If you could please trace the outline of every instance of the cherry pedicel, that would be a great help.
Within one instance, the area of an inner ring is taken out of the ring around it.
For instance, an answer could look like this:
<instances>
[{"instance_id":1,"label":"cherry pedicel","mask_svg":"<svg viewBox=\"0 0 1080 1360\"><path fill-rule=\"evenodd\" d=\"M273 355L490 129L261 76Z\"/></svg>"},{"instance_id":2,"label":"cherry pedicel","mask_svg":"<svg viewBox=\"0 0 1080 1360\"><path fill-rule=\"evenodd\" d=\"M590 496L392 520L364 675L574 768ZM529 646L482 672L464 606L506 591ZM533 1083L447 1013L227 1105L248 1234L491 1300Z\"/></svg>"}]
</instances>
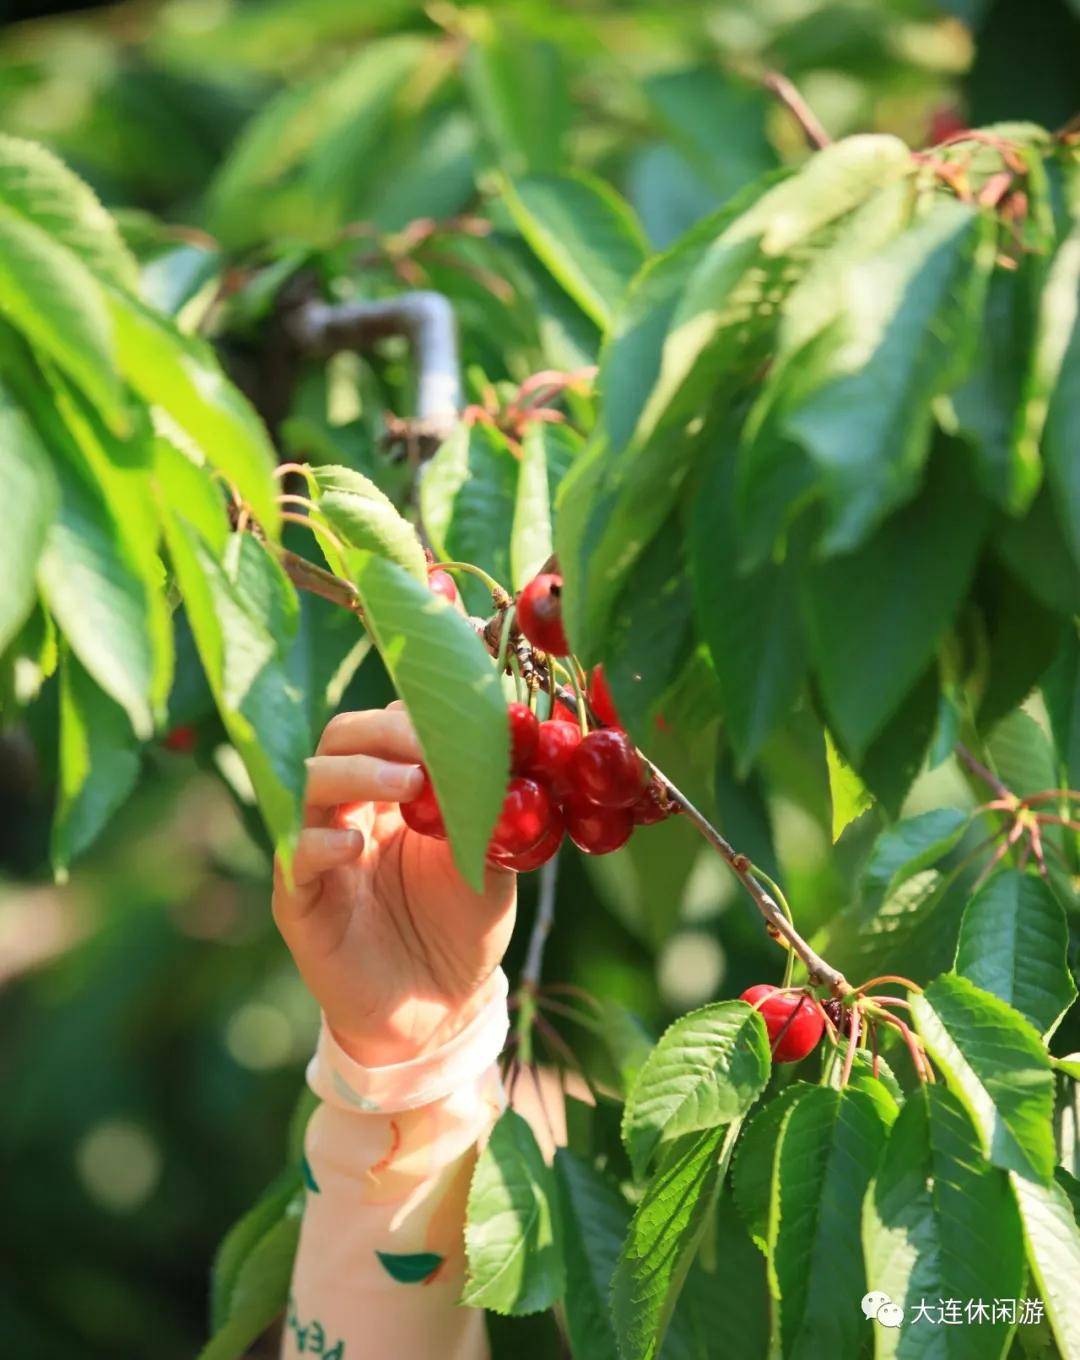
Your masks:
<instances>
[{"instance_id":1,"label":"cherry pedicel","mask_svg":"<svg viewBox=\"0 0 1080 1360\"><path fill-rule=\"evenodd\" d=\"M589 679L587 693L590 706L597 717L605 726L622 728L622 724L607 683L602 663L593 668Z\"/></svg>"},{"instance_id":2,"label":"cherry pedicel","mask_svg":"<svg viewBox=\"0 0 1080 1360\"><path fill-rule=\"evenodd\" d=\"M562 806L566 831L576 846L585 853L598 855L610 853L624 845L633 831L634 821L631 811L627 808L616 808L600 806L581 795L570 799Z\"/></svg>"},{"instance_id":3,"label":"cherry pedicel","mask_svg":"<svg viewBox=\"0 0 1080 1360\"><path fill-rule=\"evenodd\" d=\"M576 781L572 771L572 758L584 739L577 724L556 720L550 720L539 724L536 749L528 767L526 773L544 782L560 799L574 791Z\"/></svg>"},{"instance_id":4,"label":"cherry pedicel","mask_svg":"<svg viewBox=\"0 0 1080 1360\"><path fill-rule=\"evenodd\" d=\"M555 809L550 793L544 785L528 777L516 776L511 779L501 813L490 842L490 852L498 856L519 856L536 847L550 829Z\"/></svg>"},{"instance_id":5,"label":"cherry pedicel","mask_svg":"<svg viewBox=\"0 0 1080 1360\"><path fill-rule=\"evenodd\" d=\"M609 808L631 807L640 799L644 789L645 770L641 759L628 734L617 728L605 728L591 732L583 738L573 757L572 775L580 792L596 803Z\"/></svg>"},{"instance_id":6,"label":"cherry pedicel","mask_svg":"<svg viewBox=\"0 0 1080 1360\"><path fill-rule=\"evenodd\" d=\"M510 733L510 763L512 772L520 773L525 771L536 750L539 738L539 723L530 709L524 704L513 702L508 705Z\"/></svg>"},{"instance_id":7,"label":"cherry pedicel","mask_svg":"<svg viewBox=\"0 0 1080 1360\"><path fill-rule=\"evenodd\" d=\"M818 1045L824 1030L824 1018L811 998L804 993L788 992L778 993L776 988L767 984L758 984L744 991L740 999L754 1006L762 1016L772 1045L774 1062L796 1062L808 1055Z\"/></svg>"},{"instance_id":8,"label":"cherry pedicel","mask_svg":"<svg viewBox=\"0 0 1080 1360\"><path fill-rule=\"evenodd\" d=\"M423 787L415 799L400 804L401 816L409 828L422 835L442 839L446 839L446 833L441 812L428 774L425 769Z\"/></svg>"},{"instance_id":9,"label":"cherry pedicel","mask_svg":"<svg viewBox=\"0 0 1080 1360\"><path fill-rule=\"evenodd\" d=\"M432 592L445 598L452 604L457 603L458 595L456 585L451 575L444 570L437 568L429 568L428 583Z\"/></svg>"},{"instance_id":10,"label":"cherry pedicel","mask_svg":"<svg viewBox=\"0 0 1080 1360\"><path fill-rule=\"evenodd\" d=\"M539 868L557 853L564 839L564 828L562 815L557 807L552 807L552 820L548 830L534 848L519 855L511 855L495 853L490 856L500 866L519 872L528 872Z\"/></svg>"},{"instance_id":11,"label":"cherry pedicel","mask_svg":"<svg viewBox=\"0 0 1080 1360\"><path fill-rule=\"evenodd\" d=\"M560 575L545 573L535 577L523 588L517 600L516 613L517 624L529 643L546 653L556 656L567 656L570 650L562 619L561 595L563 582Z\"/></svg>"}]
</instances>

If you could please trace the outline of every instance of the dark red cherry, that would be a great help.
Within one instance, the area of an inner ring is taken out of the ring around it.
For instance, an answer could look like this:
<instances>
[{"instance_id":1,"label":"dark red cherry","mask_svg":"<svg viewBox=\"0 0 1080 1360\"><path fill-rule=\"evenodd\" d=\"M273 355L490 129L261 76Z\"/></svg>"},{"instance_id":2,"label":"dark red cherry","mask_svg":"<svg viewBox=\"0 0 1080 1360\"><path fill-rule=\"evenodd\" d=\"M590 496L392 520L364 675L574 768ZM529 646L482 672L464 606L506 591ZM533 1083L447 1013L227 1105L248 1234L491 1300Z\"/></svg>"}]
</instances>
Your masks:
<instances>
[{"instance_id":1,"label":"dark red cherry","mask_svg":"<svg viewBox=\"0 0 1080 1360\"><path fill-rule=\"evenodd\" d=\"M499 856L520 855L534 848L549 830L553 818L554 802L547 788L536 780L522 776L515 776L510 781L501 813L490 842L490 851Z\"/></svg>"},{"instance_id":2,"label":"dark red cherry","mask_svg":"<svg viewBox=\"0 0 1080 1360\"><path fill-rule=\"evenodd\" d=\"M517 598L516 619L521 631L532 645L547 653L557 656L569 655L570 647L563 627L561 595L563 582L561 576L549 572L534 577L522 590Z\"/></svg>"},{"instance_id":3,"label":"dark red cherry","mask_svg":"<svg viewBox=\"0 0 1080 1360\"><path fill-rule=\"evenodd\" d=\"M531 776L545 783L561 799L572 792L574 784L571 768L572 757L582 742L582 734L577 724L558 720L548 720L538 725L538 736L536 749L526 771Z\"/></svg>"},{"instance_id":4,"label":"dark red cherry","mask_svg":"<svg viewBox=\"0 0 1080 1360\"><path fill-rule=\"evenodd\" d=\"M588 686L588 699L594 713L605 726L622 728L622 724L605 677L603 665L599 664L592 669Z\"/></svg>"},{"instance_id":5,"label":"dark red cherry","mask_svg":"<svg viewBox=\"0 0 1080 1360\"><path fill-rule=\"evenodd\" d=\"M399 805L402 818L410 829L422 835L442 839L447 838L442 816L428 772L424 770L424 781L421 791L414 799Z\"/></svg>"},{"instance_id":6,"label":"dark red cherry","mask_svg":"<svg viewBox=\"0 0 1080 1360\"><path fill-rule=\"evenodd\" d=\"M533 712L524 704L513 702L508 705L508 712L510 731L510 766L513 773L524 772L535 752L539 738L539 724Z\"/></svg>"},{"instance_id":7,"label":"dark red cherry","mask_svg":"<svg viewBox=\"0 0 1080 1360\"><path fill-rule=\"evenodd\" d=\"M624 845L633 831L633 817L629 809L604 807L594 803L581 795L567 801L562 808L566 831L576 846L586 853L599 855L610 853Z\"/></svg>"},{"instance_id":8,"label":"dark red cherry","mask_svg":"<svg viewBox=\"0 0 1080 1360\"><path fill-rule=\"evenodd\" d=\"M558 852L564 838L564 829L562 816L557 807L553 811L552 820L548 830L534 848L519 855L499 855L492 857L502 866L520 873L538 869Z\"/></svg>"},{"instance_id":9,"label":"dark red cherry","mask_svg":"<svg viewBox=\"0 0 1080 1360\"><path fill-rule=\"evenodd\" d=\"M628 735L619 728L606 728L591 732L583 738L573 758L572 775L579 791L594 802L606 807L632 807L639 799L644 789L645 769L642 760Z\"/></svg>"}]
</instances>

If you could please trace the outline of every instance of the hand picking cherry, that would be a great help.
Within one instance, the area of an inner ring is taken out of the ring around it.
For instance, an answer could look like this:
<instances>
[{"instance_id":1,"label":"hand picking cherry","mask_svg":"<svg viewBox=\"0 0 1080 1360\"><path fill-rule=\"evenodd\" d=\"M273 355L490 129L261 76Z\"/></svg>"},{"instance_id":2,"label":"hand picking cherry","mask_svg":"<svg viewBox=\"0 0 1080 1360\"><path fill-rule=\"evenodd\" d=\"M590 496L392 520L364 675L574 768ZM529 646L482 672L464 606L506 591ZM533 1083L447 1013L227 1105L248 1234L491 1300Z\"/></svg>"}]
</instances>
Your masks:
<instances>
[{"instance_id":1,"label":"hand picking cherry","mask_svg":"<svg viewBox=\"0 0 1080 1360\"><path fill-rule=\"evenodd\" d=\"M616 727L594 730L583 738L573 757L571 772L578 790L594 802L605 807L630 807L637 803L644 791L645 771L640 757L628 734Z\"/></svg>"},{"instance_id":2,"label":"hand picking cherry","mask_svg":"<svg viewBox=\"0 0 1080 1360\"><path fill-rule=\"evenodd\" d=\"M437 568L429 568L428 583L429 587L432 592L445 598L452 604L457 603L458 595L456 585L451 575L444 570Z\"/></svg>"},{"instance_id":3,"label":"hand picking cherry","mask_svg":"<svg viewBox=\"0 0 1080 1360\"><path fill-rule=\"evenodd\" d=\"M569 654L570 648L563 625L561 600L562 576L546 573L534 577L522 590L517 598L516 614L517 624L530 644L548 654L561 657Z\"/></svg>"},{"instance_id":4,"label":"hand picking cherry","mask_svg":"<svg viewBox=\"0 0 1080 1360\"><path fill-rule=\"evenodd\" d=\"M446 832L441 812L428 773L424 770L424 782L421 791L414 800L400 804L401 815L407 826L419 834L446 840Z\"/></svg>"},{"instance_id":5,"label":"hand picking cherry","mask_svg":"<svg viewBox=\"0 0 1080 1360\"><path fill-rule=\"evenodd\" d=\"M587 854L606 854L620 848L629 839L635 823L631 811L626 808L615 808L601 806L580 795L564 802L563 813L567 833L577 847Z\"/></svg>"},{"instance_id":6,"label":"hand picking cherry","mask_svg":"<svg viewBox=\"0 0 1080 1360\"><path fill-rule=\"evenodd\" d=\"M551 827L554 809L552 798L547 788L533 779L521 776L511 778L501 813L490 842L490 852L500 855L517 856L535 848Z\"/></svg>"},{"instance_id":7,"label":"hand picking cherry","mask_svg":"<svg viewBox=\"0 0 1080 1360\"><path fill-rule=\"evenodd\" d=\"M525 771L536 750L539 738L539 723L530 709L524 704L513 702L508 705L510 732L510 765L512 773L521 773Z\"/></svg>"},{"instance_id":8,"label":"hand picking cherry","mask_svg":"<svg viewBox=\"0 0 1080 1360\"><path fill-rule=\"evenodd\" d=\"M743 991L740 999L754 1006L761 1015L767 1029L775 1062L796 1062L808 1055L820 1042L824 1029L824 1020L819 1009L807 994L791 992L778 993L776 988L767 984L758 984Z\"/></svg>"}]
</instances>

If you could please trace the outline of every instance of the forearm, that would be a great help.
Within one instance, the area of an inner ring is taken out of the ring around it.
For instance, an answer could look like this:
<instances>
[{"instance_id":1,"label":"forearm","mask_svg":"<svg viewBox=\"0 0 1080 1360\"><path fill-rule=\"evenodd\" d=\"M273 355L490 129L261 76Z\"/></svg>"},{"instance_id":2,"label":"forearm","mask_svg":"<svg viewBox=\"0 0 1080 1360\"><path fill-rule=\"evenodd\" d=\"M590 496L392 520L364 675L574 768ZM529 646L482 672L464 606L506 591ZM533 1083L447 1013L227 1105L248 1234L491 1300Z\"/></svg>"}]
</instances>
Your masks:
<instances>
[{"instance_id":1,"label":"forearm","mask_svg":"<svg viewBox=\"0 0 1080 1360\"><path fill-rule=\"evenodd\" d=\"M339 1360L478 1360L488 1354L482 1312L458 1306L464 1271L463 1229L468 1188L478 1145L501 1109L502 1095L495 1061L506 1035L506 985L501 973L492 999L458 1036L436 1051L415 1060L381 1068L362 1067L351 1059L324 1027L307 1079L322 1103L309 1124L306 1140L309 1185L283 1346L283 1360L314 1354Z\"/></svg>"}]
</instances>

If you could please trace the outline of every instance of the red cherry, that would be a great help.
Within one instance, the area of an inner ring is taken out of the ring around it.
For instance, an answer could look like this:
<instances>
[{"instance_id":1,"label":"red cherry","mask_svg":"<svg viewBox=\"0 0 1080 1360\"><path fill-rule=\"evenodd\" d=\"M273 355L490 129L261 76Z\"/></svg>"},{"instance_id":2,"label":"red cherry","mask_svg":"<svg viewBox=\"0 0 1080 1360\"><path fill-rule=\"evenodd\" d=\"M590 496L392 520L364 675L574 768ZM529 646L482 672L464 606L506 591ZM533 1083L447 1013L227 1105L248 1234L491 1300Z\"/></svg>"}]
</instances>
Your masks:
<instances>
[{"instance_id":1,"label":"red cherry","mask_svg":"<svg viewBox=\"0 0 1080 1360\"><path fill-rule=\"evenodd\" d=\"M175 726L164 736L161 743L163 748L171 752L185 754L192 752L197 744L197 731L195 725L188 724Z\"/></svg>"},{"instance_id":2,"label":"red cherry","mask_svg":"<svg viewBox=\"0 0 1080 1360\"><path fill-rule=\"evenodd\" d=\"M824 1030L824 1020L819 1009L805 993L777 993L777 989L767 984L757 984L743 992L740 999L756 1007L763 1018L772 1046L774 1060L778 1062L797 1062L806 1056L818 1045Z\"/></svg>"},{"instance_id":3,"label":"red cherry","mask_svg":"<svg viewBox=\"0 0 1080 1360\"><path fill-rule=\"evenodd\" d=\"M546 783L560 799L573 792L574 780L571 770L572 759L582 740L582 734L576 723L556 720L548 720L538 725L538 737L536 749L526 772L533 777Z\"/></svg>"},{"instance_id":4,"label":"red cherry","mask_svg":"<svg viewBox=\"0 0 1080 1360\"><path fill-rule=\"evenodd\" d=\"M636 825L650 825L667 819L671 814L671 810L661 804L657 783L654 781L649 784L636 802L632 805L631 810Z\"/></svg>"},{"instance_id":5,"label":"red cherry","mask_svg":"<svg viewBox=\"0 0 1080 1360\"><path fill-rule=\"evenodd\" d=\"M514 702L508 705L508 711L510 730L510 763L512 772L519 773L526 769L535 752L539 737L539 724L534 714L526 705Z\"/></svg>"},{"instance_id":6,"label":"red cherry","mask_svg":"<svg viewBox=\"0 0 1080 1360\"><path fill-rule=\"evenodd\" d=\"M632 807L639 799L643 791L645 774L643 763L628 735L619 728L606 728L591 732L584 737L573 758L572 774L581 792L594 802L606 807Z\"/></svg>"},{"instance_id":7,"label":"red cherry","mask_svg":"<svg viewBox=\"0 0 1080 1360\"><path fill-rule=\"evenodd\" d=\"M428 773L424 770L424 782L421 791L414 799L400 804L400 812L407 826L422 835L446 840L446 833L442 815Z\"/></svg>"},{"instance_id":8,"label":"red cherry","mask_svg":"<svg viewBox=\"0 0 1080 1360\"><path fill-rule=\"evenodd\" d=\"M445 598L452 604L457 603L458 595L456 585L451 575L444 570L436 568L429 568L428 583L432 592Z\"/></svg>"},{"instance_id":9,"label":"red cherry","mask_svg":"<svg viewBox=\"0 0 1080 1360\"><path fill-rule=\"evenodd\" d=\"M521 776L511 778L501 813L491 838L490 851L498 856L521 855L537 846L551 826L554 807L551 795L546 787L533 779Z\"/></svg>"},{"instance_id":10,"label":"red cherry","mask_svg":"<svg viewBox=\"0 0 1080 1360\"><path fill-rule=\"evenodd\" d=\"M564 838L564 828L562 816L557 807L552 808L552 820L548 830L534 848L519 855L498 855L492 856L501 867L509 868L520 873L535 870L552 858L558 851Z\"/></svg>"},{"instance_id":11,"label":"red cherry","mask_svg":"<svg viewBox=\"0 0 1080 1360\"><path fill-rule=\"evenodd\" d=\"M633 817L629 809L600 806L579 795L567 801L562 809L567 833L578 848L589 854L606 854L618 849L630 838L634 824Z\"/></svg>"},{"instance_id":12,"label":"red cherry","mask_svg":"<svg viewBox=\"0 0 1080 1360\"><path fill-rule=\"evenodd\" d=\"M588 697L591 708L595 714L606 727L622 727L622 723L614 703L604 672L603 665L599 664L592 669L588 686Z\"/></svg>"},{"instance_id":13,"label":"red cherry","mask_svg":"<svg viewBox=\"0 0 1080 1360\"><path fill-rule=\"evenodd\" d=\"M547 653L557 656L567 656L570 650L562 622L561 594L563 582L560 575L546 573L534 577L518 595L516 619L521 631L532 645Z\"/></svg>"},{"instance_id":14,"label":"red cherry","mask_svg":"<svg viewBox=\"0 0 1080 1360\"><path fill-rule=\"evenodd\" d=\"M557 700L553 708L550 720L570 723L578 727L578 719L576 713L566 704L562 700Z\"/></svg>"}]
</instances>

